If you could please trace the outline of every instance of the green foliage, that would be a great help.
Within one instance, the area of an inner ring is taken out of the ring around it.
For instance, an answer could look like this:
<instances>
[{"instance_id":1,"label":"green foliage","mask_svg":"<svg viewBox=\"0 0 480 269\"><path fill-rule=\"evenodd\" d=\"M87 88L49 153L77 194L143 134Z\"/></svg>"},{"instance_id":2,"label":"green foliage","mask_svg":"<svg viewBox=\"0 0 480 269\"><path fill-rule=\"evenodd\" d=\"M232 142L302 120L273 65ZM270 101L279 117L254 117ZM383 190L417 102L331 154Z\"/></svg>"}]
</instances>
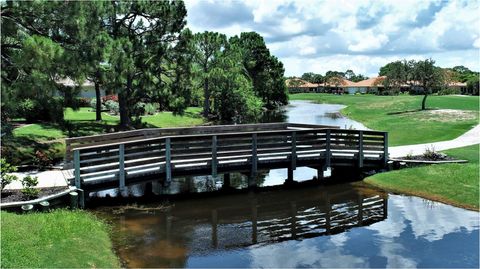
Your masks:
<instances>
[{"instance_id":1,"label":"green foliage","mask_svg":"<svg viewBox=\"0 0 480 269\"><path fill-rule=\"evenodd\" d=\"M25 176L21 181L23 189L21 191L27 198L32 199L30 198L35 198L38 196L39 192L39 190L35 188L38 184L38 177Z\"/></svg>"},{"instance_id":2,"label":"green foliage","mask_svg":"<svg viewBox=\"0 0 480 269\"><path fill-rule=\"evenodd\" d=\"M158 111L159 107L158 103L146 103L144 107L145 113L145 115L153 115Z\"/></svg>"},{"instance_id":3,"label":"green foliage","mask_svg":"<svg viewBox=\"0 0 480 269\"><path fill-rule=\"evenodd\" d=\"M438 90L438 95L455 95L453 94L457 95L462 93L460 89L458 88L454 88L448 87L450 88L444 88L439 91Z\"/></svg>"},{"instance_id":4,"label":"green foliage","mask_svg":"<svg viewBox=\"0 0 480 269\"><path fill-rule=\"evenodd\" d=\"M248 75L248 77L252 79L253 87L256 96L260 97L264 105L268 110L288 103L288 93L284 78L284 70L283 63L278 60L275 56L271 55L265 44L263 37L255 32L245 32L240 34L240 36L235 36L229 39L229 44L240 51L243 65Z\"/></svg>"},{"instance_id":5,"label":"green foliage","mask_svg":"<svg viewBox=\"0 0 480 269\"><path fill-rule=\"evenodd\" d=\"M7 268L119 268L120 264L112 249L112 245L109 235L109 226L93 214L87 211L56 210L46 213L40 212L28 214L18 214L1 211L1 243L2 247L1 256L2 267Z\"/></svg>"},{"instance_id":6,"label":"green foliage","mask_svg":"<svg viewBox=\"0 0 480 269\"><path fill-rule=\"evenodd\" d=\"M119 114L119 103L112 100L109 100L105 102L105 106L112 114L117 115Z\"/></svg>"},{"instance_id":7,"label":"green foliage","mask_svg":"<svg viewBox=\"0 0 480 269\"><path fill-rule=\"evenodd\" d=\"M9 173L15 172L17 171L17 167L10 164L10 162L9 164L5 158L1 158L0 161L0 173L1 177L0 186L0 191L3 191L4 187L14 181L18 179L16 175L12 175Z\"/></svg>"},{"instance_id":8,"label":"green foliage","mask_svg":"<svg viewBox=\"0 0 480 269\"><path fill-rule=\"evenodd\" d=\"M90 107L94 110L92 111L96 111L97 105L97 99L94 99L92 98L89 103ZM101 109L102 111L107 109L106 104L105 106L102 102L101 107Z\"/></svg>"}]
</instances>

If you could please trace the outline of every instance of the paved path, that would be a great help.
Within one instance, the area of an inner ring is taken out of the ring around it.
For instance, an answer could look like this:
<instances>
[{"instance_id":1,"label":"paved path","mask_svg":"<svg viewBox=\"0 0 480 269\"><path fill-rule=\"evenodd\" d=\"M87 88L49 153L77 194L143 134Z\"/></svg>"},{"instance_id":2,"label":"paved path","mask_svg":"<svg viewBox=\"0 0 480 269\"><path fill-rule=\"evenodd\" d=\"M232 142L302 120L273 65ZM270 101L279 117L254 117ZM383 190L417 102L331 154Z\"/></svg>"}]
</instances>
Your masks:
<instances>
[{"instance_id":1,"label":"paved path","mask_svg":"<svg viewBox=\"0 0 480 269\"><path fill-rule=\"evenodd\" d=\"M38 177L39 185L38 183L37 187L50 187L67 186L67 182L61 170L53 170L49 171L42 171L40 172L36 171L11 173L17 176L19 180L13 182L5 187L5 189L22 189L22 186L20 180L24 177L29 175L33 177L35 176Z\"/></svg>"},{"instance_id":2,"label":"paved path","mask_svg":"<svg viewBox=\"0 0 480 269\"><path fill-rule=\"evenodd\" d=\"M453 140L438 142L421 144L401 146L393 147L389 147L390 158L394 158L403 157L409 154L414 155L420 155L425 152L426 149L432 149L432 146L435 151L441 151L449 149L463 147L480 143L480 124L475 127L462 135Z\"/></svg>"},{"instance_id":3,"label":"paved path","mask_svg":"<svg viewBox=\"0 0 480 269\"><path fill-rule=\"evenodd\" d=\"M390 158L396 158L405 156L409 154L416 155L421 155L428 148L433 148L437 151L439 151L467 146L480 143L480 125L477 126L455 139L448 141L437 142L431 143L411 145L392 147L389 148ZM61 170L52 170L50 171L17 173L13 173L20 178L29 175L38 177L39 181L38 187L44 187L67 186L67 182L63 173ZM20 181L16 181L8 185L7 185L5 189L21 189L22 187Z\"/></svg>"}]
</instances>

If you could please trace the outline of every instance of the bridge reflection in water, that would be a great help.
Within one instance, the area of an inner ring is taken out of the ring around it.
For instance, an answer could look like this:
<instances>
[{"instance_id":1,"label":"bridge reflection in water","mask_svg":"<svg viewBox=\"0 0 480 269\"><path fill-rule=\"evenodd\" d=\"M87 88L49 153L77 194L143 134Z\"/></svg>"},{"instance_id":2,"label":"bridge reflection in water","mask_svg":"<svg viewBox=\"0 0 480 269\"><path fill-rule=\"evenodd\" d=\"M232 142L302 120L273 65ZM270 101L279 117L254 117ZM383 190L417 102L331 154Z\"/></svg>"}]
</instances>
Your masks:
<instances>
[{"instance_id":1,"label":"bridge reflection in water","mask_svg":"<svg viewBox=\"0 0 480 269\"><path fill-rule=\"evenodd\" d=\"M111 215L112 207L100 208L99 213L111 219L114 224L116 233L115 242L117 251L128 267L185 267L190 256L207 255L245 249L249 246L272 244L288 240L297 240L340 233L357 226L364 226L387 219L387 194L369 189L363 189L353 184L331 185L253 193L248 193L199 199L178 201L166 209L157 209L158 204L146 205L140 208L114 208L115 214Z\"/></svg>"}]
</instances>

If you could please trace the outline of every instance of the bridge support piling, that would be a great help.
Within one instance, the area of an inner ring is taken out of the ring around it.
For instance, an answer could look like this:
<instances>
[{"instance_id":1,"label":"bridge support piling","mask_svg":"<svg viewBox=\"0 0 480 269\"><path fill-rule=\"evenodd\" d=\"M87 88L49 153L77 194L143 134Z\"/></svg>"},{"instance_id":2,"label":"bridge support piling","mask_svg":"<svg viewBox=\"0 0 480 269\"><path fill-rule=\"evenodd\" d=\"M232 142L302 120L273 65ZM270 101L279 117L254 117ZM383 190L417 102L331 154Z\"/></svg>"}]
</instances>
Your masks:
<instances>
[{"instance_id":1,"label":"bridge support piling","mask_svg":"<svg viewBox=\"0 0 480 269\"><path fill-rule=\"evenodd\" d=\"M223 189L227 189L231 188L231 177L230 173L225 173L223 179L223 183L222 187Z\"/></svg>"},{"instance_id":2,"label":"bridge support piling","mask_svg":"<svg viewBox=\"0 0 480 269\"><path fill-rule=\"evenodd\" d=\"M285 183L289 184L294 182L294 178L293 173L294 169L290 167L287 170L287 179Z\"/></svg>"}]
</instances>

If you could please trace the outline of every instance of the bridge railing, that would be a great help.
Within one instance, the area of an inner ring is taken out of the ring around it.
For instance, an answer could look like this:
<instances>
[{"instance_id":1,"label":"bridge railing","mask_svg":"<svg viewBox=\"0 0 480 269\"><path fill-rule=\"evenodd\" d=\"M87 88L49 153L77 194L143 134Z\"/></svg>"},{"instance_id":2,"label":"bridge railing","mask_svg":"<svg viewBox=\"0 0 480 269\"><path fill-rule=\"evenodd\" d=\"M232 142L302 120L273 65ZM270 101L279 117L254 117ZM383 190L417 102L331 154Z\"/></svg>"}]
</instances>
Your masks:
<instances>
[{"instance_id":1,"label":"bridge railing","mask_svg":"<svg viewBox=\"0 0 480 269\"><path fill-rule=\"evenodd\" d=\"M361 168L366 161L387 162L387 134L383 132L333 129L329 128L321 128L307 129L299 127L292 130L254 131L181 135L159 137L118 142L105 143L98 145L79 147L73 150L75 185L79 187L84 184L118 180L118 187L123 188L129 179L154 174L160 174L168 182L172 180L172 175L179 171L210 171L213 176L217 175L218 171L242 167L249 167L254 174L259 167L274 163L283 164L292 169L296 168L298 163L314 160L323 161L327 167L341 160L348 160Z\"/></svg>"}]
</instances>

